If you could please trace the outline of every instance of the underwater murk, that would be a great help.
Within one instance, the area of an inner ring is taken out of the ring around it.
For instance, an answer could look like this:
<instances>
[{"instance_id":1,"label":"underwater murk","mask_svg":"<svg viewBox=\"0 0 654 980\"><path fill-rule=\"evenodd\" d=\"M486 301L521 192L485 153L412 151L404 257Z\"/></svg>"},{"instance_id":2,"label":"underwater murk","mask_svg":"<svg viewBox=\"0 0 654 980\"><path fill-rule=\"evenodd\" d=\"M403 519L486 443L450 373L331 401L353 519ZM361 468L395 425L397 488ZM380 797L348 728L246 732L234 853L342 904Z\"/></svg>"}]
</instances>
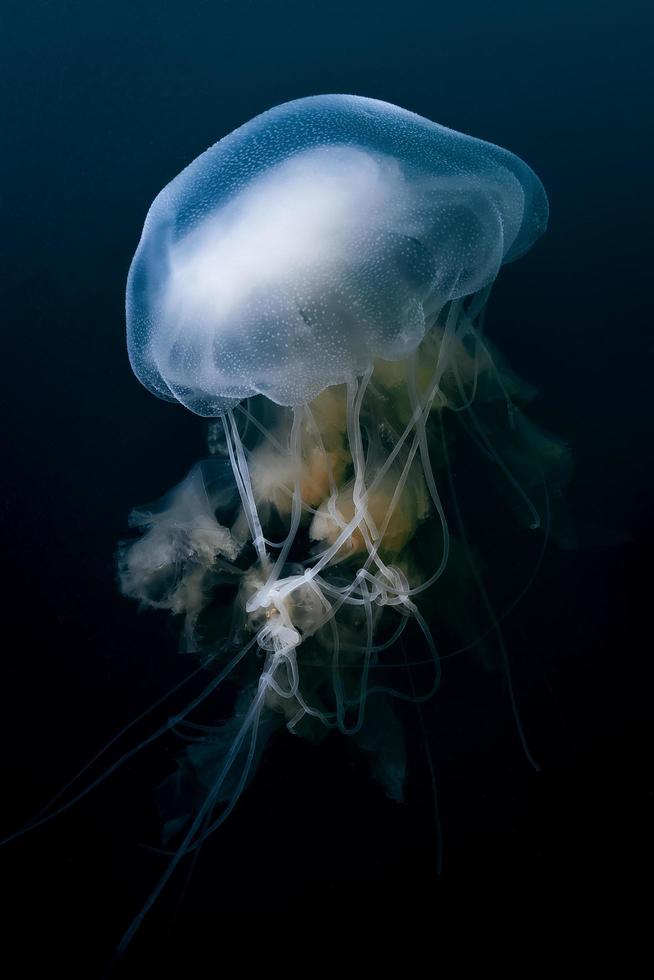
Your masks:
<instances>
[{"instance_id":1,"label":"underwater murk","mask_svg":"<svg viewBox=\"0 0 654 980\"><path fill-rule=\"evenodd\" d=\"M534 580L530 576L507 607L496 610L484 584L485 567L459 501L480 495L482 520L503 521L486 500L490 483L508 504L507 538L519 524L538 532L541 556L570 463L565 445L530 422L524 410L534 390L515 375L484 335L484 315L491 287L503 264L524 254L547 228L548 197L533 170L511 153L383 102L334 94L291 102L260 115L208 149L158 195L147 216L127 286L127 340L132 369L148 390L209 420L207 453L182 482L154 504L134 509L129 522L136 533L119 547L119 579L122 592L145 607L168 611L179 620L183 649L193 657L206 685L187 705L78 792L69 788L23 829L27 831L72 805L125 761L171 730L182 740L174 771L157 790L168 864L120 943L122 952L175 871L232 814L270 740L280 730L315 743L335 729L369 760L371 773L391 800L403 800L407 767L401 703L433 700L440 682L440 636L457 637L459 653L495 641L505 670L517 734L532 765L511 685L501 623ZM231 714L206 722L216 690L226 683L231 693ZM282 738L270 750L284 752Z\"/></svg>"}]
</instances>

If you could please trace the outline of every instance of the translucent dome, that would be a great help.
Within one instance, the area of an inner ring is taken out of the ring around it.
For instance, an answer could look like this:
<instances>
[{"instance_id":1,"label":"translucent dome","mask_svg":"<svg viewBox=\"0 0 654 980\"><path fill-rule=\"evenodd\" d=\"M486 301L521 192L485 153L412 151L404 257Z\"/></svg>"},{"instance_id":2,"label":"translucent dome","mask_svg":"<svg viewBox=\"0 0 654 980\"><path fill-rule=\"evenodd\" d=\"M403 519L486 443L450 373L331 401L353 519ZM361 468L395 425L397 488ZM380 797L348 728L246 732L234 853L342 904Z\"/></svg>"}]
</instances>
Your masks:
<instances>
[{"instance_id":1,"label":"translucent dome","mask_svg":"<svg viewBox=\"0 0 654 980\"><path fill-rule=\"evenodd\" d=\"M162 398L179 401L201 416L218 416L241 399L260 393L279 404L293 406L309 402L327 386L344 382L368 369L374 359L403 360L419 346L427 326L446 302L470 295L492 282L502 264L527 250L546 228L548 207L544 189L532 169L508 151L441 126L394 105L355 96L331 95L302 99L279 106L253 119L203 153L159 194L149 212L129 276L127 295L128 347L133 370L146 387Z\"/></svg>"}]
</instances>

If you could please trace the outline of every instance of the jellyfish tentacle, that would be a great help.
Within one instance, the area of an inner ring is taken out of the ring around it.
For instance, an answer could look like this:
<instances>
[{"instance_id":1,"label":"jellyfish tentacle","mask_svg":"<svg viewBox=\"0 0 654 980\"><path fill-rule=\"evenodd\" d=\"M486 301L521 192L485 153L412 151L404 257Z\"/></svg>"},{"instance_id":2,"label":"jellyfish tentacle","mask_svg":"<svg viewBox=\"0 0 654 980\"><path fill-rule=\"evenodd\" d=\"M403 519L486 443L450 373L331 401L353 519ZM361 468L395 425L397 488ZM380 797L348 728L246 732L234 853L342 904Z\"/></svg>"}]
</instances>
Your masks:
<instances>
[{"instance_id":1,"label":"jellyfish tentacle","mask_svg":"<svg viewBox=\"0 0 654 980\"><path fill-rule=\"evenodd\" d=\"M412 590L413 595L430 587L441 576L445 569L449 558L450 542L450 535L447 519L433 473L427 440L425 415L421 414L417 419L416 424L423 475L441 525L441 529L443 538L441 559L438 567L426 582ZM416 372L416 361L414 356L410 364L409 379L409 391L412 405L416 406L419 402ZM438 377L435 382L438 386Z\"/></svg>"},{"instance_id":2,"label":"jellyfish tentacle","mask_svg":"<svg viewBox=\"0 0 654 980\"><path fill-rule=\"evenodd\" d=\"M252 728L251 739L247 758L236 789L225 808L217 819L209 823L200 840L192 843L189 847L189 851L198 847L222 825L234 808L243 791L251 768L255 750L260 716L265 709L267 690L273 686L274 676L281 663L289 662L288 654L295 649L292 645L283 644L271 657L269 665L264 670L258 681L257 692L239 733L235 739L220 775L212 790L215 800L245 738L248 727ZM290 699L295 696L292 690L280 696Z\"/></svg>"},{"instance_id":3,"label":"jellyfish tentacle","mask_svg":"<svg viewBox=\"0 0 654 980\"><path fill-rule=\"evenodd\" d=\"M511 709L519 740L524 754L528 762L535 771L540 771L540 767L531 753L524 730L516 701L509 658L500 621L497 617L482 578L473 559L464 522L462 517L450 464L449 455L443 429L441 429L443 450L449 484L457 526L468 560L468 564L479 595L489 617L493 631L496 635L507 685Z\"/></svg>"},{"instance_id":4,"label":"jellyfish tentacle","mask_svg":"<svg viewBox=\"0 0 654 980\"><path fill-rule=\"evenodd\" d=\"M347 421L348 435L355 471L355 477L352 497L356 515L361 515L357 528L363 539L368 555L365 567L374 561L378 567L382 576L389 577L388 569L378 553L384 536L376 526L367 504L370 494L365 485L365 461L360 420L361 408L364 396L372 375L372 367L370 367L356 386L356 382L348 382L347 397ZM370 599L364 597L365 603Z\"/></svg>"},{"instance_id":5,"label":"jellyfish tentacle","mask_svg":"<svg viewBox=\"0 0 654 980\"><path fill-rule=\"evenodd\" d=\"M297 691L295 697L299 706L298 712L287 724L287 729L292 733L305 715L316 718L327 728L336 728L337 724L335 720L335 712L324 712L309 705L300 691Z\"/></svg>"},{"instance_id":6,"label":"jellyfish tentacle","mask_svg":"<svg viewBox=\"0 0 654 980\"><path fill-rule=\"evenodd\" d=\"M436 831L436 872L439 877L442 873L443 865L444 842L437 782L435 771L434 762L420 701L418 697L410 665L406 653L403 640L400 645L407 670L422 739L430 778L430 784Z\"/></svg>"},{"instance_id":7,"label":"jellyfish tentacle","mask_svg":"<svg viewBox=\"0 0 654 980\"><path fill-rule=\"evenodd\" d=\"M363 655L359 693L354 703L358 705L358 709L356 721L352 727L347 726L345 718L345 707L349 701L345 698L339 700L337 706L338 729L345 735L353 735L360 731L364 723L366 702L368 697L367 687L373 643L373 626L372 607L364 576L358 575L358 585L363 595L366 620L366 642ZM332 662L332 671L338 671L338 659L336 656Z\"/></svg>"},{"instance_id":8,"label":"jellyfish tentacle","mask_svg":"<svg viewBox=\"0 0 654 980\"><path fill-rule=\"evenodd\" d=\"M508 618L532 587L537 577L543 562L549 541L550 533L551 513L549 495L546 482L543 477L544 503L543 537L536 561L524 586L501 614L497 615L494 621L471 642L443 656L442 659L449 659L467 652L480 644L488 636L495 631L498 625Z\"/></svg>"},{"instance_id":9,"label":"jellyfish tentacle","mask_svg":"<svg viewBox=\"0 0 654 980\"><path fill-rule=\"evenodd\" d=\"M267 697L270 689L284 699L291 700L297 697L297 668L294 655L295 640L290 642L278 641L285 631L281 630L269 638L272 644L264 667L257 683L257 689L238 731L233 739L219 774L212 784L213 804L206 814L201 826L197 825L194 838L189 840L185 848L185 853L197 852L204 842L229 816L241 795L252 767L260 718L263 711L267 709ZM219 801L218 796L243 744L249 728L251 728L249 751L237 784L219 817L213 820L213 813ZM277 681L275 676L280 667L284 667L293 679L288 690ZM148 847L152 851L170 857L177 857L179 849ZM205 736L219 730L221 726L207 726L190 723L192 727L205 731ZM254 720L252 714L253 707L262 693L264 699ZM307 706L307 712L315 712Z\"/></svg>"},{"instance_id":10,"label":"jellyfish tentacle","mask_svg":"<svg viewBox=\"0 0 654 980\"><path fill-rule=\"evenodd\" d=\"M368 557L363 567L367 571L374 560L384 574L387 591L392 591L392 576L387 566L381 563L378 552L403 491L411 469L418 447L418 436L416 432L402 471L399 476L385 514L377 539L368 550ZM386 599L389 605L390 600Z\"/></svg>"},{"instance_id":11,"label":"jellyfish tentacle","mask_svg":"<svg viewBox=\"0 0 654 980\"><path fill-rule=\"evenodd\" d=\"M314 432L317 439L319 448L326 463L327 469L330 492L330 500L335 499L338 493L338 489L336 483L334 475L334 470L330 455L326 449L322 434L312 411L309 403L307 403L304 408L306 418Z\"/></svg>"},{"instance_id":12,"label":"jellyfish tentacle","mask_svg":"<svg viewBox=\"0 0 654 980\"><path fill-rule=\"evenodd\" d=\"M244 415L250 424L252 424L260 433L273 447L281 456L289 456L289 448L285 446L274 436L270 430L259 421L254 414L247 409L240 402L234 409Z\"/></svg>"},{"instance_id":13,"label":"jellyfish tentacle","mask_svg":"<svg viewBox=\"0 0 654 980\"><path fill-rule=\"evenodd\" d=\"M373 647L373 653L377 654L393 647L399 640L402 636L409 620L409 616L408 613L403 611L401 614L401 619L391 636L385 641L383 643L377 644ZM385 664L381 666L389 666Z\"/></svg>"},{"instance_id":14,"label":"jellyfish tentacle","mask_svg":"<svg viewBox=\"0 0 654 980\"><path fill-rule=\"evenodd\" d=\"M197 676L218 656L213 654L209 659L205 661L124 726L109 739L57 792L26 824L26 829L30 829L41 817L45 817L54 805L104 754L133 728L155 710ZM12 839L13 835L5 840L0 841L0 846Z\"/></svg>"},{"instance_id":15,"label":"jellyfish tentacle","mask_svg":"<svg viewBox=\"0 0 654 980\"><path fill-rule=\"evenodd\" d=\"M487 454L499 468L524 504L530 516L530 528L535 531L541 526L541 520L537 510L531 499L499 454L484 431L471 404L467 404L464 411L470 419L475 431ZM463 395L464 390L455 362L453 368L457 385Z\"/></svg>"},{"instance_id":16,"label":"jellyfish tentacle","mask_svg":"<svg viewBox=\"0 0 654 980\"><path fill-rule=\"evenodd\" d=\"M116 954L118 958L125 952L148 913L159 897L179 864L186 855L198 850L207 838L217 830L233 811L245 787L253 762L261 714L265 707L266 697L274 679L274 674L287 655L290 645L282 643L279 650L272 654L258 681L256 693L241 726L230 747L220 772L183 839L147 900L126 931L117 947ZM249 732L250 738L247 756L236 787L220 816L212 821L212 815L218 800L219 794Z\"/></svg>"},{"instance_id":17,"label":"jellyfish tentacle","mask_svg":"<svg viewBox=\"0 0 654 980\"><path fill-rule=\"evenodd\" d=\"M470 394L464 394L460 404L455 405L448 401L447 407L449 411L456 413L462 413L470 406L474 404L477 394L480 370L480 360L479 356L480 342L480 334L474 327L472 322L468 322L461 336L461 341L468 335L473 338L474 345L473 364L473 373ZM457 370L455 362L453 365L453 373Z\"/></svg>"},{"instance_id":18,"label":"jellyfish tentacle","mask_svg":"<svg viewBox=\"0 0 654 980\"><path fill-rule=\"evenodd\" d=\"M413 408L412 414L403 431L376 474L370 485L362 495L362 501L377 488L401 451L406 441L415 428L416 422L422 413L428 414L437 390L437 386L432 384L426 396L424 405L420 404ZM326 565L331 562L363 519L361 514L355 514L353 518L345 525L335 541L320 554L315 564L306 570L304 575L307 580L320 573Z\"/></svg>"},{"instance_id":19,"label":"jellyfish tentacle","mask_svg":"<svg viewBox=\"0 0 654 980\"><path fill-rule=\"evenodd\" d=\"M532 587L537 577L543 562L549 541L550 534L551 512L547 483L543 477L544 511L543 534L541 543L536 560L526 582L515 597L495 619L470 642L447 653L439 655L441 662L463 655L476 647L495 631L498 625L503 623L512 613ZM379 666L391 668L423 666L430 662L431 658L426 660L416 660L403 663L397 662L385 663ZM391 638L376 649L382 650L392 646Z\"/></svg>"},{"instance_id":20,"label":"jellyfish tentacle","mask_svg":"<svg viewBox=\"0 0 654 980\"><path fill-rule=\"evenodd\" d=\"M421 586L409 590L409 594L415 594L428 588L441 576L447 564L449 552L449 534L446 518L432 472L426 440L425 424L438 389L439 381L443 370L438 363L423 403L421 403L416 384L412 391L412 402L413 412L412 419L402 435L397 441L395 448L389 459L394 458L403 446L415 419L415 432L414 439L387 510L382 531L376 534L376 544L367 539L369 558L364 567L368 568L372 560L376 561L387 578L391 578L386 567L378 557L378 549L400 497L416 452L420 448L425 478L442 525L444 541L442 558L437 571ZM453 331L459 307L454 304L448 319L448 323ZM384 466L369 488L368 494L380 481ZM415 368L415 357L412 366ZM413 378L415 383L415 372Z\"/></svg>"},{"instance_id":21,"label":"jellyfish tentacle","mask_svg":"<svg viewBox=\"0 0 654 980\"><path fill-rule=\"evenodd\" d=\"M301 477L299 464L301 449L301 432L303 421L303 410L301 406L295 408L293 414L293 420L290 438L290 454L297 463L295 475L289 531L275 563L270 572L264 589L268 588L277 581L282 571L290 550L297 534L300 523L302 511Z\"/></svg>"},{"instance_id":22,"label":"jellyfish tentacle","mask_svg":"<svg viewBox=\"0 0 654 980\"><path fill-rule=\"evenodd\" d=\"M473 323L478 320L480 324L480 329L483 329L483 324L488 306L488 301L493 288L493 281L486 286L474 293L465 311L465 316L469 323Z\"/></svg>"},{"instance_id":23,"label":"jellyfish tentacle","mask_svg":"<svg viewBox=\"0 0 654 980\"><path fill-rule=\"evenodd\" d=\"M478 341L479 345L486 355L493 370L493 376L504 398L506 405L509 424L513 430L515 427L515 406L505 384L500 371L496 369L491 353L487 345L480 335Z\"/></svg>"},{"instance_id":24,"label":"jellyfish tentacle","mask_svg":"<svg viewBox=\"0 0 654 980\"><path fill-rule=\"evenodd\" d=\"M429 700L436 692L440 686L441 672L441 661L429 626L416 605L409 597L409 591L406 583L396 588L398 601L406 611L406 615L414 619L418 625L426 641L431 657L424 663L433 663L435 670L434 680L428 692L420 697L421 701ZM413 700L409 696L389 686L371 688L369 693L382 692L407 700Z\"/></svg>"},{"instance_id":25,"label":"jellyfish tentacle","mask_svg":"<svg viewBox=\"0 0 654 980\"><path fill-rule=\"evenodd\" d=\"M249 526L253 545L262 564L266 565L269 560L265 549L264 537L251 484L247 463L232 410L228 410L223 418L223 422L229 456L246 518Z\"/></svg>"},{"instance_id":26,"label":"jellyfish tentacle","mask_svg":"<svg viewBox=\"0 0 654 980\"><path fill-rule=\"evenodd\" d=\"M215 805L220 791L247 734L251 729L251 740L247 760L237 788L218 821L214 821L215 828L227 818L235 806L245 785L254 754L260 714L263 709L267 686L266 680L263 674L259 682L256 694L239 731L233 742L220 773L194 819L191 826L155 887L141 909L134 918L119 943L116 952L117 957L122 956L134 937L146 916L159 897L181 861L199 843L193 840ZM211 827L203 833L202 841L213 831Z\"/></svg>"},{"instance_id":27,"label":"jellyfish tentacle","mask_svg":"<svg viewBox=\"0 0 654 980\"><path fill-rule=\"evenodd\" d=\"M189 714L213 693L244 657L257 641L255 637L239 651L220 672L187 706L135 746L128 750L117 760L67 802L39 818L35 819L2 840L0 846L4 845L45 824L67 811L83 799L128 761L165 734L172 730ZM107 746L70 781L68 785L73 785L77 778L120 737L121 733L106 745Z\"/></svg>"}]
</instances>

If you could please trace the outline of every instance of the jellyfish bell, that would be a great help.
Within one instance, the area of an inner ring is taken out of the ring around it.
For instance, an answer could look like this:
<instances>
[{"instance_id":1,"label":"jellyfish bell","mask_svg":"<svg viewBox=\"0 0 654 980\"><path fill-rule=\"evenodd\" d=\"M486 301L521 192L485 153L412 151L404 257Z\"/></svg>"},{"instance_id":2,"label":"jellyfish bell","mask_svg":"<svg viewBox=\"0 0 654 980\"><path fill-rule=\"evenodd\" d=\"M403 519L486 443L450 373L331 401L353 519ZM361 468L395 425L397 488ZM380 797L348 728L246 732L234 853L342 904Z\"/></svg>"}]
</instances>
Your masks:
<instances>
[{"instance_id":1,"label":"jellyfish bell","mask_svg":"<svg viewBox=\"0 0 654 980\"><path fill-rule=\"evenodd\" d=\"M360 97L330 95L297 100L263 113L208 149L162 191L151 206L129 276L127 295L128 348L133 369L143 384L160 397L177 400L200 415L216 416L245 398L261 393L282 406L308 403L327 387L344 382L368 369L375 358L402 360L418 348L432 319L447 302L471 296L494 281L501 264L525 252L546 228L548 207L543 186L530 168L510 152L446 128L390 104Z\"/></svg>"}]
</instances>

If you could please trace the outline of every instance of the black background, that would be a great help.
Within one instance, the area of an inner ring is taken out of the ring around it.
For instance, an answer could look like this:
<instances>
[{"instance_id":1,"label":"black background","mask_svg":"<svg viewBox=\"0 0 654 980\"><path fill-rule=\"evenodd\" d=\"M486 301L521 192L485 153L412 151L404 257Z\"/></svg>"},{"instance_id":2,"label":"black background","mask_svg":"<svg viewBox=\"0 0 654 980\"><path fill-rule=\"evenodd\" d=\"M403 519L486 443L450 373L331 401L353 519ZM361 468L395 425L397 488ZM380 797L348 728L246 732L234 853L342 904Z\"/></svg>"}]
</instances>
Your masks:
<instances>
[{"instance_id":1,"label":"black background","mask_svg":"<svg viewBox=\"0 0 654 980\"><path fill-rule=\"evenodd\" d=\"M652 517L651 391L654 344L651 331L652 23L647 4L601 2L385 2L101 0L7 3L2 6L3 85L2 236L3 491L1 505L5 640L2 658L2 828L8 833L29 817L108 737L191 669L178 655L174 625L121 599L114 578L114 552L131 506L154 498L180 479L204 449L200 420L147 394L131 374L124 346L124 281L147 208L158 190L205 147L266 107L311 93L350 92L381 98L514 150L540 174L551 200L551 229L530 255L502 272L491 303L487 330L519 372L539 387L534 417L570 442L577 463L568 498L588 545L574 552L550 552L535 586L506 626L520 708L541 773L531 771L520 751L503 687L464 657L445 665L442 693L428 716L444 834L444 875L435 876L435 826L424 750L413 738L407 805L390 804L337 738L316 749L290 737L276 744L229 824L205 848L176 918L182 882L173 882L116 975L219 974L236 955L244 969L312 970L330 956L346 960L347 939L370 956L397 948L407 960L426 942L433 967L454 923L471 939L482 921L497 924L500 943L521 933L519 906L541 938L577 930L589 909L603 942L626 906L635 914L648 879L646 809L652 797L648 740ZM169 770L171 745L163 745L136 762L70 813L2 851L4 951L17 940L19 976L33 975L38 957L64 976L99 977L116 943L158 878L163 860L138 845L157 841L151 790Z\"/></svg>"}]
</instances>

